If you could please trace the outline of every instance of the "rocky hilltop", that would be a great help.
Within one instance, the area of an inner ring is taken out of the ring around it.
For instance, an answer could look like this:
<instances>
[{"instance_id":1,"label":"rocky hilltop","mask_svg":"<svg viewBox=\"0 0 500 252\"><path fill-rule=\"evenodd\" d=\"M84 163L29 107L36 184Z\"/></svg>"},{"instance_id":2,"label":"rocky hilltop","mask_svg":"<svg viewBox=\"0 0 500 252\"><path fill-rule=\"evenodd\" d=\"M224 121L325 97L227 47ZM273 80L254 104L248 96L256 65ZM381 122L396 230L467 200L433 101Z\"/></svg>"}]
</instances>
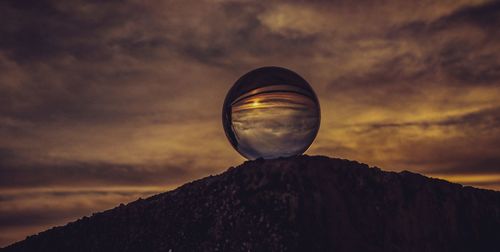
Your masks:
<instances>
[{"instance_id":1,"label":"rocky hilltop","mask_svg":"<svg viewBox=\"0 0 500 252\"><path fill-rule=\"evenodd\" d=\"M207 177L184 185L175 190L140 200L80 219L65 226L53 228L3 249L2 251L500 251L500 192L471 188L409 172L386 172L352 161L316 156L299 156L285 159L250 161L216 176Z\"/></svg>"}]
</instances>

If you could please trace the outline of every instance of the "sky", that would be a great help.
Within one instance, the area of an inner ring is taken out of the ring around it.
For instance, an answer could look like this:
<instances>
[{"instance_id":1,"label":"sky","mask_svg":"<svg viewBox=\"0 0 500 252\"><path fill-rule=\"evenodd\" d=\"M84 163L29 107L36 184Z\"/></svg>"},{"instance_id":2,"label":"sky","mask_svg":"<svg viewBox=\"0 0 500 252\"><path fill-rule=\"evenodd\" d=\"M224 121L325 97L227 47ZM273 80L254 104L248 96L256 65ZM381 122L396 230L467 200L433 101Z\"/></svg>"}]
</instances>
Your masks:
<instances>
[{"instance_id":1,"label":"sky","mask_svg":"<svg viewBox=\"0 0 500 252\"><path fill-rule=\"evenodd\" d=\"M307 90L295 86L277 85L272 85L254 89L229 102L230 106L227 118L231 121L227 125L225 130L231 131L227 135L239 153L248 159L264 158L268 159L291 156L303 153L308 148L315 138L320 125L320 110L316 97Z\"/></svg>"},{"instance_id":2,"label":"sky","mask_svg":"<svg viewBox=\"0 0 500 252\"><path fill-rule=\"evenodd\" d=\"M306 153L355 160L390 171L407 170L482 188L500 190L500 24L500 2L483 0L347 1L237 1L233 0L165 1L124 0L120 1L55 1L42 0L24 1L0 1L0 247L40 231L116 205L174 188L186 182L223 171L244 161L226 139L221 122L222 105L227 91L240 76L253 69L264 66L280 66L293 70L309 82L317 94L321 107L321 125L317 138Z\"/></svg>"}]
</instances>

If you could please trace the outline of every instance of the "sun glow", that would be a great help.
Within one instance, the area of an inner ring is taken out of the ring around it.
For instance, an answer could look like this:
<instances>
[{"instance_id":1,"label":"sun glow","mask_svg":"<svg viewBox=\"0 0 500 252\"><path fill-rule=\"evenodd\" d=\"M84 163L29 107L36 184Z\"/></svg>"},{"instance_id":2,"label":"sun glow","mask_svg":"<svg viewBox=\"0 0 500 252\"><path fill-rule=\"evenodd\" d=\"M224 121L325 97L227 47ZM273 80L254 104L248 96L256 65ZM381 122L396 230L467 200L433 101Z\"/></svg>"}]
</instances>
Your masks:
<instances>
[{"instance_id":1,"label":"sun glow","mask_svg":"<svg viewBox=\"0 0 500 252\"><path fill-rule=\"evenodd\" d=\"M255 108L259 108L257 107L262 106L262 103L258 100L260 99L256 99L251 103L251 107Z\"/></svg>"}]
</instances>

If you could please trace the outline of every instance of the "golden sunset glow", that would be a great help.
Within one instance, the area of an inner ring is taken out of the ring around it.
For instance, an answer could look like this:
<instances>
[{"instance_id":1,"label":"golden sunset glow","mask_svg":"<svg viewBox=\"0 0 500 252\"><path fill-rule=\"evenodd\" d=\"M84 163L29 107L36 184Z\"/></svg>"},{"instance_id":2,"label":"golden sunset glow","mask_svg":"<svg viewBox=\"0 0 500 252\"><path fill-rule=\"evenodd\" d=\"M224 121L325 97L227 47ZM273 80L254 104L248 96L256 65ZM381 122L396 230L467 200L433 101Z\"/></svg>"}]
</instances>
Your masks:
<instances>
[{"instance_id":1,"label":"golden sunset glow","mask_svg":"<svg viewBox=\"0 0 500 252\"><path fill-rule=\"evenodd\" d=\"M495 190L500 190L500 174L494 173L489 174L429 174L429 176L437 178L446 180L452 182L467 185L473 184L474 185L479 185L479 187L488 187Z\"/></svg>"},{"instance_id":2,"label":"golden sunset glow","mask_svg":"<svg viewBox=\"0 0 500 252\"><path fill-rule=\"evenodd\" d=\"M306 153L355 160L390 171L409 171L485 189L500 190L500 35L500 3L496 1L270 1L125 1L29 1L1 1L0 7L0 112L0 248L30 234L124 203L181 185L192 180L219 173L244 161L228 142L221 123L221 111L225 96L235 81L249 70L264 66L281 66L297 72L313 87L321 106L321 125L317 136ZM285 114L311 109L311 99L296 90L277 91L268 87L248 92L233 103L233 110L242 121L251 116L262 116L262 112L285 108ZM269 127L272 134L284 134Z\"/></svg>"},{"instance_id":3,"label":"golden sunset glow","mask_svg":"<svg viewBox=\"0 0 500 252\"><path fill-rule=\"evenodd\" d=\"M281 77L280 81L283 81L283 75L290 75L285 79L291 82L300 78L286 69L273 67L266 67L257 69L245 74L231 90L227 97L230 97L229 108L224 105L223 118L231 118L224 122L225 131L228 138L235 150L249 160L260 158L270 159L274 158L295 156L304 153L314 140L317 134L320 124L320 111L317 99L306 82L300 82L293 85L282 85L262 84L254 79L266 72L271 80L277 76ZM246 90L247 85L254 85L254 89ZM234 93L238 94L243 93L240 97L232 98Z\"/></svg>"},{"instance_id":4,"label":"golden sunset glow","mask_svg":"<svg viewBox=\"0 0 500 252\"><path fill-rule=\"evenodd\" d=\"M264 93L248 97L241 100L237 102L233 105L233 112L237 112L245 110L260 109L279 107L298 108L315 106L313 101L307 97L303 95L298 94L290 92L276 92L272 93Z\"/></svg>"},{"instance_id":5,"label":"golden sunset glow","mask_svg":"<svg viewBox=\"0 0 500 252\"><path fill-rule=\"evenodd\" d=\"M251 103L251 107L254 108L258 108L262 106L262 102L261 104L258 99L253 99L255 100Z\"/></svg>"}]
</instances>

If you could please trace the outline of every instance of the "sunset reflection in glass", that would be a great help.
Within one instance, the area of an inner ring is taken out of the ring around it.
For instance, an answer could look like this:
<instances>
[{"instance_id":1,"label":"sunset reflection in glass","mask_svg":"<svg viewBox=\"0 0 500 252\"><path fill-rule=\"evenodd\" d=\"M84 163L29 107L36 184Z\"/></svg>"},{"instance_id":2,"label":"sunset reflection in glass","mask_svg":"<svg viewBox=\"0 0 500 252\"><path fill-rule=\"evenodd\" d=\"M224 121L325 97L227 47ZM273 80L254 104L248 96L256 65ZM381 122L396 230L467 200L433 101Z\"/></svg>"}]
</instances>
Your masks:
<instances>
[{"instance_id":1,"label":"sunset reflection in glass","mask_svg":"<svg viewBox=\"0 0 500 252\"><path fill-rule=\"evenodd\" d=\"M318 100L312 89L306 81L290 70L274 67L268 67L255 70L245 75L237 81L227 96L223 111L223 124L229 140L235 149L242 155L248 159L264 158L269 159L281 157L285 157L302 154L310 146L318 131L320 123L320 112Z\"/></svg>"}]
</instances>

